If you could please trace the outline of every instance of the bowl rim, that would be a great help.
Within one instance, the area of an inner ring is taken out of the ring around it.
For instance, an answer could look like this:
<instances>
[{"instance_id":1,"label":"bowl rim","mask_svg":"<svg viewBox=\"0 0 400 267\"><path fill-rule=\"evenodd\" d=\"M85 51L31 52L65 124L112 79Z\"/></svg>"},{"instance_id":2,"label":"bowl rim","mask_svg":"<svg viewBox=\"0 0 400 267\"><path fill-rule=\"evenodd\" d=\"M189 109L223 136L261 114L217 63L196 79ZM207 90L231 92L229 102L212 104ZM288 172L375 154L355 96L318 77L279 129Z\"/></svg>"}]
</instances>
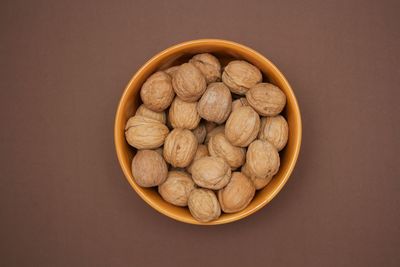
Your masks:
<instances>
[{"instance_id":1,"label":"bowl rim","mask_svg":"<svg viewBox=\"0 0 400 267\"><path fill-rule=\"evenodd\" d=\"M118 104L114 122L114 143L119 164L124 174L125 178L138 195L149 205L157 211L175 220L186 223L196 225L217 225L229 223L242 219L256 212L266 205L271 202L287 182L293 171L299 155L302 139L302 125L300 109L295 95L292 88L286 78L282 73L271 61L255 50L247 46L235 42L222 39L197 39L176 44L169 47L156 54L144 63L135 73L125 87ZM203 44L211 44L209 43L225 46L233 46L239 50L246 50L262 60L277 74L288 89L291 98L293 102L295 120L298 124L297 139L292 157L287 172L283 174L282 180L270 194L269 197L264 199L256 206L248 211L231 216L206 223L199 222L195 220L188 220L186 217L178 215L161 207L146 196L130 178L130 169L125 166L122 161L123 155L119 134L120 129L118 126L119 119L122 115L122 106L132 84L140 75L145 69L155 61L167 54L171 54L187 47L196 46Z\"/></svg>"}]
</instances>

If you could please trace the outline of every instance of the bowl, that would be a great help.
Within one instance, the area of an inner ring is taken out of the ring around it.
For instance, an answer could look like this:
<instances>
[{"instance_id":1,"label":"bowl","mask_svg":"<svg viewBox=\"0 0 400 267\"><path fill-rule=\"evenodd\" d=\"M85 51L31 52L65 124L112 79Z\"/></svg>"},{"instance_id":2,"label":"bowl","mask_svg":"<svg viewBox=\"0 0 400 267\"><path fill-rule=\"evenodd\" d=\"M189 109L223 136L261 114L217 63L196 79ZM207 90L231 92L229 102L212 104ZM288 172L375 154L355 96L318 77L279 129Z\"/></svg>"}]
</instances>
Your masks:
<instances>
[{"instance_id":1,"label":"bowl","mask_svg":"<svg viewBox=\"0 0 400 267\"><path fill-rule=\"evenodd\" d=\"M114 132L115 146L119 163L128 182L141 198L152 207L166 216L185 223L201 225L214 225L228 223L242 219L254 213L263 207L273 199L283 187L289 178L295 166L300 151L302 129L299 107L293 91L287 80L274 64L259 53L248 47L234 42L216 39L202 39L182 43L172 46L157 54L144 64L134 75L124 90L116 112ZM286 94L287 103L282 115L287 119L289 127L289 136L287 146L280 152L281 164L279 171L266 187L256 192L255 197L245 209L237 213L227 214L222 213L219 219L206 223L199 222L194 219L187 208L178 207L164 201L158 193L156 188L142 188L134 180L131 170L131 162L136 150L126 142L124 132L125 122L134 115L137 108L141 103L139 94L141 86L150 75L158 70L162 70L171 66L187 62L193 55L205 52L212 53L220 59L222 66L234 59L243 59L257 66L263 74L263 79L278 86Z\"/></svg>"}]
</instances>

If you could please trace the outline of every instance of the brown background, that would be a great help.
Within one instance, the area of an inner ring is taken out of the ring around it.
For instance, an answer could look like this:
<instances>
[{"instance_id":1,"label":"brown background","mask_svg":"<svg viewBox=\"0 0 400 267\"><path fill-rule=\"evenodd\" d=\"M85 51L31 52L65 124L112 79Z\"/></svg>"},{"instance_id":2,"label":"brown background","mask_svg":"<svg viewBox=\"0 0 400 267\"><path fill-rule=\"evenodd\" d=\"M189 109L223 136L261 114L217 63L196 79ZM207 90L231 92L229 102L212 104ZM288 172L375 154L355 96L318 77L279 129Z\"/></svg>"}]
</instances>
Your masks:
<instances>
[{"instance_id":1,"label":"brown background","mask_svg":"<svg viewBox=\"0 0 400 267\"><path fill-rule=\"evenodd\" d=\"M0 266L321 266L400 266L400 169L399 164L400 110L399 106L400 62L400 1L251 1L246 3L238 1L160 1L31 1L0 1L0 116L2 124L0 135L1 154L0 169ZM271 59L285 74L295 90L302 112L304 137L300 157L294 173L282 192L265 208L248 218L232 224L215 227L198 227L175 222L152 209L137 196L125 180L115 156L113 140L113 121L119 97L132 74L155 53L175 43L204 37L229 39L252 47Z\"/></svg>"}]
</instances>

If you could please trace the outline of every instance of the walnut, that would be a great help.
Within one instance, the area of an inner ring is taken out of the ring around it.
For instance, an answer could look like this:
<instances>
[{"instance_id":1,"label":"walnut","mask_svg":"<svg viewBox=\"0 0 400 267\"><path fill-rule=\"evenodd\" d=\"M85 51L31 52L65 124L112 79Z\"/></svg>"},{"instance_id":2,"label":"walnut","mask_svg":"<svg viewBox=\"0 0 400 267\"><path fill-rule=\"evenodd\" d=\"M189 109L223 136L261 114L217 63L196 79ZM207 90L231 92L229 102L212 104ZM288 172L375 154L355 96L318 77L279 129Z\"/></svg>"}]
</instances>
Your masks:
<instances>
[{"instance_id":1,"label":"walnut","mask_svg":"<svg viewBox=\"0 0 400 267\"><path fill-rule=\"evenodd\" d=\"M138 149L154 149L159 147L163 144L165 139L169 132L167 126L156 120L141 116L136 115L130 118L127 122L125 128L125 136L128 143L132 146Z\"/></svg>"},{"instance_id":2,"label":"walnut","mask_svg":"<svg viewBox=\"0 0 400 267\"><path fill-rule=\"evenodd\" d=\"M273 144L280 152L285 146L288 140L288 124L284 117L279 115L272 117L263 117L261 120L261 125L259 134L258 138L262 140L266 140Z\"/></svg>"},{"instance_id":3,"label":"walnut","mask_svg":"<svg viewBox=\"0 0 400 267\"><path fill-rule=\"evenodd\" d=\"M197 139L199 144L202 144L204 141L207 134L205 124L201 122L196 128L192 130L192 132L195 136Z\"/></svg>"},{"instance_id":4,"label":"walnut","mask_svg":"<svg viewBox=\"0 0 400 267\"><path fill-rule=\"evenodd\" d=\"M225 125L221 125L213 129L209 132L207 133L206 138L204 143L207 144L208 144L210 139L214 136L219 133L224 133L225 131Z\"/></svg>"},{"instance_id":5,"label":"walnut","mask_svg":"<svg viewBox=\"0 0 400 267\"><path fill-rule=\"evenodd\" d=\"M186 169L188 173L192 173L192 167L194 162L199 159L206 156L209 156L209 152L207 146L200 144L199 144L197 148L197 150L193 159L191 163Z\"/></svg>"},{"instance_id":6,"label":"walnut","mask_svg":"<svg viewBox=\"0 0 400 267\"><path fill-rule=\"evenodd\" d=\"M166 115L164 111L162 112L155 112L149 109L144 105L142 103L136 111L135 115L138 115L153 119L154 119L161 122L161 123L166 124Z\"/></svg>"},{"instance_id":7,"label":"walnut","mask_svg":"<svg viewBox=\"0 0 400 267\"><path fill-rule=\"evenodd\" d=\"M132 174L136 183L143 187L151 187L156 186L164 182L167 177L168 171L167 165L161 155L154 151L150 150L138 150L132 161Z\"/></svg>"},{"instance_id":8,"label":"walnut","mask_svg":"<svg viewBox=\"0 0 400 267\"><path fill-rule=\"evenodd\" d=\"M208 149L211 156L221 157L223 159L229 164L232 169L235 169L243 165L245 161L246 151L244 148L233 146L226 138L224 133L221 132L211 137L208 143Z\"/></svg>"},{"instance_id":9,"label":"walnut","mask_svg":"<svg viewBox=\"0 0 400 267\"><path fill-rule=\"evenodd\" d=\"M169 107L175 95L172 84L170 76L164 72L158 71L149 77L143 85L140 92L141 99L146 107L156 112L160 112L164 110Z\"/></svg>"},{"instance_id":10,"label":"walnut","mask_svg":"<svg viewBox=\"0 0 400 267\"><path fill-rule=\"evenodd\" d=\"M247 146L256 138L259 131L260 125L260 120L259 116L252 108L247 106L237 108L234 112L232 112L226 123L225 128L225 135L229 142L233 145L243 147Z\"/></svg>"},{"instance_id":11,"label":"walnut","mask_svg":"<svg viewBox=\"0 0 400 267\"><path fill-rule=\"evenodd\" d=\"M197 220L201 222L208 222L216 219L220 216L221 212L220 206L217 198L215 194L212 190L204 189L199 189L192 190L189 196L188 202L188 206L191 213L193 217Z\"/></svg>"},{"instance_id":12,"label":"walnut","mask_svg":"<svg viewBox=\"0 0 400 267\"><path fill-rule=\"evenodd\" d=\"M161 155L162 157L163 155L163 147L160 147L154 150L154 151Z\"/></svg>"},{"instance_id":13,"label":"walnut","mask_svg":"<svg viewBox=\"0 0 400 267\"><path fill-rule=\"evenodd\" d=\"M246 94L246 98L250 106L252 106L260 115L265 116L274 116L279 114L283 109L286 103L286 97L284 93L280 89L274 85L269 83L261 83L252 87Z\"/></svg>"},{"instance_id":14,"label":"walnut","mask_svg":"<svg viewBox=\"0 0 400 267\"><path fill-rule=\"evenodd\" d=\"M263 188L272 180L273 176L272 175L268 177L260 178L253 176L248 172L246 164L242 166L241 171L243 174L250 178L254 185L257 191L258 190Z\"/></svg>"},{"instance_id":15,"label":"walnut","mask_svg":"<svg viewBox=\"0 0 400 267\"><path fill-rule=\"evenodd\" d=\"M232 98L229 90L223 83L219 82L209 84L205 92L199 101L197 108L199 115L206 120L214 122L220 124L226 121L231 111Z\"/></svg>"},{"instance_id":16,"label":"walnut","mask_svg":"<svg viewBox=\"0 0 400 267\"><path fill-rule=\"evenodd\" d=\"M188 166L193 159L197 149L198 144L196 138L190 130L184 129L177 128L177 129L172 130L166 138L164 144L163 153L165 160L169 163L174 167L178 167L183 168Z\"/></svg>"},{"instance_id":17,"label":"walnut","mask_svg":"<svg viewBox=\"0 0 400 267\"><path fill-rule=\"evenodd\" d=\"M255 187L250 179L240 172L233 172L230 182L222 189L218 191L218 197L220 205L222 209L225 213L232 213L240 211L247 207L247 206L253 198L255 194Z\"/></svg>"},{"instance_id":18,"label":"walnut","mask_svg":"<svg viewBox=\"0 0 400 267\"><path fill-rule=\"evenodd\" d=\"M170 67L167 69L163 71L172 77L170 78L172 78L176 71L179 67L180 66L173 66L171 67Z\"/></svg>"},{"instance_id":19,"label":"walnut","mask_svg":"<svg viewBox=\"0 0 400 267\"><path fill-rule=\"evenodd\" d=\"M225 68L222 77L223 82L229 87L232 92L240 95L244 95L249 89L258 83L262 81L262 75L259 69L253 65L245 61L241 60L236 60L230 62Z\"/></svg>"},{"instance_id":20,"label":"walnut","mask_svg":"<svg viewBox=\"0 0 400 267\"><path fill-rule=\"evenodd\" d=\"M200 186L205 188L217 190L222 188L229 182L231 175L231 169L229 165L222 158L210 156L206 156L194 161L191 171L192 171L192 177L195 183Z\"/></svg>"},{"instance_id":21,"label":"walnut","mask_svg":"<svg viewBox=\"0 0 400 267\"><path fill-rule=\"evenodd\" d=\"M219 60L214 56L208 53L202 53L204 54L199 54L194 56L189 62L196 66L201 72L205 77L207 83L211 83L220 80L221 76L221 66Z\"/></svg>"},{"instance_id":22,"label":"walnut","mask_svg":"<svg viewBox=\"0 0 400 267\"><path fill-rule=\"evenodd\" d=\"M212 130L218 126L219 125L214 122L206 121L205 122L206 132L208 133L212 131Z\"/></svg>"},{"instance_id":23,"label":"walnut","mask_svg":"<svg viewBox=\"0 0 400 267\"><path fill-rule=\"evenodd\" d=\"M242 98L237 99L232 102L232 112L238 108L238 107L249 106L249 105L246 98L244 97L240 97Z\"/></svg>"},{"instance_id":24,"label":"walnut","mask_svg":"<svg viewBox=\"0 0 400 267\"><path fill-rule=\"evenodd\" d=\"M172 82L174 90L179 97L183 100L189 102L194 102L198 100L204 92L206 88L206 81L203 75L198 68L196 68L193 64L189 63L184 63L177 69L173 76Z\"/></svg>"},{"instance_id":25,"label":"walnut","mask_svg":"<svg viewBox=\"0 0 400 267\"><path fill-rule=\"evenodd\" d=\"M200 121L200 117L197 111L197 102L186 102L179 98L180 97L175 97L174 101L173 101L169 110L168 116L171 123L172 127L177 128L181 128L192 129L196 128Z\"/></svg>"},{"instance_id":26,"label":"walnut","mask_svg":"<svg viewBox=\"0 0 400 267\"><path fill-rule=\"evenodd\" d=\"M195 187L195 185L189 174L185 172L177 171L170 171L165 182L158 186L158 191L159 193L165 201L166 201L177 206L187 206L189 194Z\"/></svg>"}]
</instances>

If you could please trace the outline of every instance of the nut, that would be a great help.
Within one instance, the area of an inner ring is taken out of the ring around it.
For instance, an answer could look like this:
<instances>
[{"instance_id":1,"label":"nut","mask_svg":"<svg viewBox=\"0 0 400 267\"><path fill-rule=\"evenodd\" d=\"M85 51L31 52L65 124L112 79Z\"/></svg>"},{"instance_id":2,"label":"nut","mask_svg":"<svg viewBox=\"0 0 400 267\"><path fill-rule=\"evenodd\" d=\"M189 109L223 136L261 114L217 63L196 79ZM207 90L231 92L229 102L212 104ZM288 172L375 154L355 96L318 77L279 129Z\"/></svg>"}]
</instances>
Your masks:
<instances>
[{"instance_id":1,"label":"nut","mask_svg":"<svg viewBox=\"0 0 400 267\"><path fill-rule=\"evenodd\" d=\"M198 68L196 68L193 64L189 63L184 63L177 69L173 76L172 81L173 87L177 95L183 100L187 102L194 102L198 100L204 92L206 88L206 81L203 75Z\"/></svg>"},{"instance_id":2,"label":"nut","mask_svg":"<svg viewBox=\"0 0 400 267\"><path fill-rule=\"evenodd\" d=\"M194 134L197 139L199 144L202 144L204 141L207 134L205 125L204 123L200 123L196 128L192 130L193 135Z\"/></svg>"},{"instance_id":3,"label":"nut","mask_svg":"<svg viewBox=\"0 0 400 267\"><path fill-rule=\"evenodd\" d=\"M163 147L160 147L154 150L154 151L161 155L162 157L163 155Z\"/></svg>"},{"instance_id":4,"label":"nut","mask_svg":"<svg viewBox=\"0 0 400 267\"><path fill-rule=\"evenodd\" d=\"M177 128L181 128L192 129L196 128L200 121L200 117L197 111L197 102L186 102L179 98L180 97L176 97L172 103L168 113L170 124L171 122L172 127Z\"/></svg>"},{"instance_id":5,"label":"nut","mask_svg":"<svg viewBox=\"0 0 400 267\"><path fill-rule=\"evenodd\" d=\"M211 156L219 157L225 160L229 164L232 169L235 169L243 165L245 161L246 151L244 148L233 146L226 138L223 132L221 132L211 137L208 143L208 149Z\"/></svg>"},{"instance_id":6,"label":"nut","mask_svg":"<svg viewBox=\"0 0 400 267\"><path fill-rule=\"evenodd\" d=\"M171 67L170 67L167 69L163 71L172 77L170 78L172 78L176 71L179 67L180 66L173 66Z\"/></svg>"},{"instance_id":7,"label":"nut","mask_svg":"<svg viewBox=\"0 0 400 267\"><path fill-rule=\"evenodd\" d=\"M246 98L250 106L252 106L260 115L265 116L274 116L279 114L283 109L286 103L286 97L284 93L280 89L274 85L269 83L260 83L251 88L246 94Z\"/></svg>"},{"instance_id":8,"label":"nut","mask_svg":"<svg viewBox=\"0 0 400 267\"><path fill-rule=\"evenodd\" d=\"M232 92L240 95L244 95L249 89L258 83L262 81L262 75L259 69L253 65L245 61L241 60L236 60L230 62L225 68L222 77L223 82L229 87Z\"/></svg>"},{"instance_id":9,"label":"nut","mask_svg":"<svg viewBox=\"0 0 400 267\"><path fill-rule=\"evenodd\" d=\"M155 112L149 109L144 105L142 103L136 111L135 115L139 115L142 116L159 121L164 124L166 124L166 116L165 112Z\"/></svg>"},{"instance_id":10,"label":"nut","mask_svg":"<svg viewBox=\"0 0 400 267\"><path fill-rule=\"evenodd\" d=\"M163 144L165 139L169 132L167 126L156 120L141 116L136 115L130 118L127 122L125 128L125 136L128 143L132 146L138 149L154 149L159 147Z\"/></svg>"},{"instance_id":11,"label":"nut","mask_svg":"<svg viewBox=\"0 0 400 267\"><path fill-rule=\"evenodd\" d=\"M208 222L216 219L220 216L221 212L220 206L217 198L215 194L212 190L204 189L195 189L190 192L188 202L188 206L191 213L193 217L197 220L201 222Z\"/></svg>"},{"instance_id":12,"label":"nut","mask_svg":"<svg viewBox=\"0 0 400 267\"><path fill-rule=\"evenodd\" d=\"M225 135L229 142L233 145L243 147L247 146L256 138L259 131L260 125L260 119L258 114L250 107L246 106L237 108L234 112L232 112L226 123L225 128Z\"/></svg>"},{"instance_id":13,"label":"nut","mask_svg":"<svg viewBox=\"0 0 400 267\"><path fill-rule=\"evenodd\" d=\"M255 187L250 179L240 172L233 172L230 182L222 189L218 191L218 197L220 205L222 209L225 213L232 213L240 211L247 207L250 202L253 198L255 194Z\"/></svg>"},{"instance_id":14,"label":"nut","mask_svg":"<svg viewBox=\"0 0 400 267\"><path fill-rule=\"evenodd\" d=\"M217 190L222 188L229 182L231 175L231 169L229 165L222 158L210 156L206 156L194 161L191 171L192 171L192 177L195 183L200 186L205 188Z\"/></svg>"},{"instance_id":15,"label":"nut","mask_svg":"<svg viewBox=\"0 0 400 267\"><path fill-rule=\"evenodd\" d=\"M206 120L214 122L220 124L226 121L231 111L232 98L229 90L223 83L219 82L209 84L205 92L199 101L197 108L199 115Z\"/></svg>"},{"instance_id":16,"label":"nut","mask_svg":"<svg viewBox=\"0 0 400 267\"><path fill-rule=\"evenodd\" d=\"M225 125L220 125L222 126L219 126L213 129L209 132L207 133L206 138L204 143L207 144L208 144L209 140L214 136L219 133L225 133Z\"/></svg>"},{"instance_id":17,"label":"nut","mask_svg":"<svg viewBox=\"0 0 400 267\"><path fill-rule=\"evenodd\" d=\"M166 161L174 167L178 167L182 168L186 167L190 164L193 159L197 149L198 144L196 138L190 130L184 129L177 128L177 129L172 130L165 140L163 151L163 155Z\"/></svg>"},{"instance_id":18,"label":"nut","mask_svg":"<svg viewBox=\"0 0 400 267\"><path fill-rule=\"evenodd\" d=\"M195 185L189 174L185 172L177 171L170 171L165 182L158 186L158 191L159 193L165 201L166 201L177 206L187 206L189 194L195 187Z\"/></svg>"},{"instance_id":19,"label":"nut","mask_svg":"<svg viewBox=\"0 0 400 267\"><path fill-rule=\"evenodd\" d=\"M212 130L218 126L219 125L214 122L206 121L205 120L205 125L207 133L211 132Z\"/></svg>"},{"instance_id":20,"label":"nut","mask_svg":"<svg viewBox=\"0 0 400 267\"><path fill-rule=\"evenodd\" d=\"M263 178L258 178L254 176L252 177L251 176L248 172L246 168L248 167L245 165L243 165L241 169L241 172L248 177L250 177L252 178L250 178L254 185L257 191L263 188L272 180L273 176L271 176Z\"/></svg>"},{"instance_id":21,"label":"nut","mask_svg":"<svg viewBox=\"0 0 400 267\"><path fill-rule=\"evenodd\" d=\"M167 177L168 171L167 165L161 155L154 151L150 150L138 150L132 161L132 174L135 180L140 186L145 187L151 187L156 186L164 182Z\"/></svg>"},{"instance_id":22,"label":"nut","mask_svg":"<svg viewBox=\"0 0 400 267\"><path fill-rule=\"evenodd\" d=\"M143 85L140 92L141 99L146 107L156 112L160 112L164 110L169 107L173 99L175 94L172 86L171 77L164 72L158 71L149 77Z\"/></svg>"},{"instance_id":23,"label":"nut","mask_svg":"<svg viewBox=\"0 0 400 267\"><path fill-rule=\"evenodd\" d=\"M263 117L261 120L261 125L259 134L258 138L262 140L266 140L273 144L280 152L285 146L288 140L288 124L284 117L279 115L272 117Z\"/></svg>"},{"instance_id":24,"label":"nut","mask_svg":"<svg viewBox=\"0 0 400 267\"><path fill-rule=\"evenodd\" d=\"M238 107L249 106L249 105L246 98L244 97L240 97L242 98L237 99L232 102L232 112L238 108Z\"/></svg>"},{"instance_id":25,"label":"nut","mask_svg":"<svg viewBox=\"0 0 400 267\"><path fill-rule=\"evenodd\" d=\"M207 146L200 144L199 144L197 148L197 150L194 157L192 162L191 163L186 169L188 173L192 173L192 167L194 162L199 159L206 156L209 156L209 152Z\"/></svg>"},{"instance_id":26,"label":"nut","mask_svg":"<svg viewBox=\"0 0 400 267\"><path fill-rule=\"evenodd\" d=\"M194 56L189 62L196 66L201 72L204 76L206 80L207 83L211 83L220 80L221 76L221 66L219 60L214 56L208 53L202 53L204 54L199 54Z\"/></svg>"}]
</instances>

